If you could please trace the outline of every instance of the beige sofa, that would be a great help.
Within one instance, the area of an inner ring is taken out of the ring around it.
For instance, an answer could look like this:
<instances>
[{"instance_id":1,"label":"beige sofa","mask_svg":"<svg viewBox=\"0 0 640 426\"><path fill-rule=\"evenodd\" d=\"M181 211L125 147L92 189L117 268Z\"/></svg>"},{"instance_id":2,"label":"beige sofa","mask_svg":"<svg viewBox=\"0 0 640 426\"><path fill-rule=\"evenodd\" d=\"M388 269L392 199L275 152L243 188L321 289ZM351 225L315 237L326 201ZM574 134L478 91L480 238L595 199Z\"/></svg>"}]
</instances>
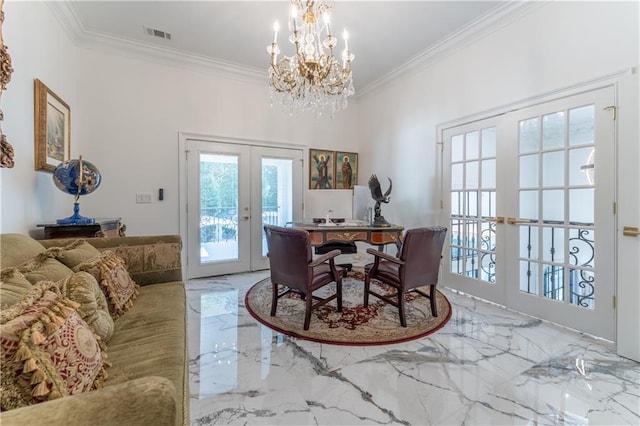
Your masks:
<instances>
[{"instance_id":1,"label":"beige sofa","mask_svg":"<svg viewBox=\"0 0 640 426\"><path fill-rule=\"evenodd\" d=\"M111 250L123 259L132 278L140 287L138 296L130 310L115 320L113 335L106 345L107 360L112 364L107 370L108 376L102 388L83 393L6 411L0 413L0 424L4 426L45 424L50 425L185 425L189 424L188 357L186 318L186 300L181 268L181 241L179 235L150 237L90 238L85 240L100 251ZM0 267L5 268L19 265L51 247L65 247L75 239L45 240L37 241L24 235L3 233L0 237Z\"/></svg>"}]
</instances>

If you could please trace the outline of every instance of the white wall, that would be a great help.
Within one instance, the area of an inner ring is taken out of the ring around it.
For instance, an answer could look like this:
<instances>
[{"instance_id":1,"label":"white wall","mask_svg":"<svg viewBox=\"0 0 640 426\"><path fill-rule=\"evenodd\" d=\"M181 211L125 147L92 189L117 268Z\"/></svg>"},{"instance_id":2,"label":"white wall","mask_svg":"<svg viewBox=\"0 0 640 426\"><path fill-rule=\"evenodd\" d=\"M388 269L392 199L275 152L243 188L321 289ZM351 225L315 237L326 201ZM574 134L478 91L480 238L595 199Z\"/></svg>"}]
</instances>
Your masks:
<instances>
[{"instance_id":1,"label":"white wall","mask_svg":"<svg viewBox=\"0 0 640 426\"><path fill-rule=\"evenodd\" d=\"M72 214L73 198L56 189L53 183L51 173L34 171L34 79L38 78L71 106L71 137L73 141L84 115L78 107L78 91L73 70L77 67L77 54L67 35L43 2L20 2L10 1L4 3L5 19L3 27L4 41L12 58L14 73L2 97L2 106L5 116L3 129L15 152L15 166L11 169L0 169L0 232L12 232L27 233L35 228L35 224L55 218L67 217ZM72 155L78 155L76 145L72 143Z\"/></svg>"},{"instance_id":2,"label":"white wall","mask_svg":"<svg viewBox=\"0 0 640 426\"><path fill-rule=\"evenodd\" d=\"M383 207L383 213L387 219L408 227L435 223L438 219L439 199L436 174L439 157L436 136L437 125L596 78L631 67L636 67L639 61L638 2L549 2L541 3L528 14L483 38L478 39L432 64L410 71L378 91L361 99L359 105L360 122L368 125L361 127L361 175L375 173L380 177L392 177L394 184L391 203Z\"/></svg>"},{"instance_id":3,"label":"white wall","mask_svg":"<svg viewBox=\"0 0 640 426\"><path fill-rule=\"evenodd\" d=\"M178 162L183 156L178 151L178 131L288 144L297 144L316 148L357 150L355 138L348 131L354 112L343 114L332 120L301 114L297 119L282 113L278 107L270 108L266 80L232 79L222 73L205 73L166 66L102 52L82 49L78 84L85 89L80 96L83 107L91 110L76 137L83 145L83 155L94 160L103 173L103 186L85 201L84 205L97 215L122 216L128 228L127 235L143 235L179 232L178 216L179 212L178 198L179 181ZM151 192L155 198L153 204L135 204L135 192ZM157 201L158 188L164 188L165 201Z\"/></svg>"}]
</instances>

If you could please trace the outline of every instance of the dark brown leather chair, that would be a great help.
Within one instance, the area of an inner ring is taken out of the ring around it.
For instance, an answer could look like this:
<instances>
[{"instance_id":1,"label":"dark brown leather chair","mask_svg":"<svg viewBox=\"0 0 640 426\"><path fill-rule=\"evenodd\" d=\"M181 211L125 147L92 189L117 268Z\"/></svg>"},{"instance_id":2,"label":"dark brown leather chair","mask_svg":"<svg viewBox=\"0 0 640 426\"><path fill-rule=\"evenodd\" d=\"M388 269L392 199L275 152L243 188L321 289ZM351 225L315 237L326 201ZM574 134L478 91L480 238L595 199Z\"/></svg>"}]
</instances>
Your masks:
<instances>
[{"instance_id":1,"label":"dark brown leather chair","mask_svg":"<svg viewBox=\"0 0 640 426\"><path fill-rule=\"evenodd\" d=\"M369 294L373 295L386 302L399 308L401 326L406 327L404 300L404 294L411 291L415 291L419 294L430 299L432 315L437 317L436 289L442 250L447 230L445 227L414 228L406 231L399 258L394 257L382 252L367 248L367 252L375 256L374 263L365 266L365 279L364 306L368 307ZM370 289L370 279L378 280L393 287L397 290L397 294L380 295ZM430 286L430 291L427 295L417 287ZM391 298L397 296L397 301Z\"/></svg>"},{"instance_id":2,"label":"dark brown leather chair","mask_svg":"<svg viewBox=\"0 0 640 426\"><path fill-rule=\"evenodd\" d=\"M279 227L270 225L264 226L268 248L272 286L272 301L271 316L275 316L279 298L292 291L300 293L306 303L304 330L308 330L311 316L311 311L337 298L337 310L342 313L342 269L335 265L334 258L340 254L340 250L333 250L321 256L314 260L308 232L300 229ZM326 298L314 296L313 292L334 281L336 282L336 293ZM278 285L287 287L283 292L279 292ZM313 299L318 300L317 304L313 304Z\"/></svg>"}]
</instances>

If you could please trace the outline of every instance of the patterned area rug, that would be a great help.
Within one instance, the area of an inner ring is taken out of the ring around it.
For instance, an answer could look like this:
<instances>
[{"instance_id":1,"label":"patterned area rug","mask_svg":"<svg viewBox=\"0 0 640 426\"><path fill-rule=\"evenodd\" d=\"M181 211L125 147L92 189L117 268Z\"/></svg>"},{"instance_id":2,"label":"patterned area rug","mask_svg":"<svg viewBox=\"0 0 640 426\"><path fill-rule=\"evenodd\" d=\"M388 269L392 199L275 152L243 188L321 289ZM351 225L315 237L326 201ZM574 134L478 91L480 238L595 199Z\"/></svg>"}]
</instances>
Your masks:
<instances>
[{"instance_id":1,"label":"patterned area rug","mask_svg":"<svg viewBox=\"0 0 640 426\"><path fill-rule=\"evenodd\" d=\"M398 309L370 295L368 308L363 307L364 275L361 271L352 271L343 281L343 313L338 313L335 300L319 308L312 311L310 327L306 332L303 328L305 303L297 293L291 293L279 299L276 316L270 317L271 303L271 280L267 278L260 281L250 288L245 297L245 305L250 314L261 323L278 332L298 338L323 343L339 345L380 345L404 342L426 336L443 327L450 319L452 312L451 304L441 292L437 290L437 301L438 317L432 317L429 299L415 293L405 295L405 304L407 328L401 328ZM395 289L376 281L372 281L371 286L373 290L381 294L395 293ZM335 284L331 284L313 294L322 296L335 293ZM428 287L424 289L428 294Z\"/></svg>"}]
</instances>

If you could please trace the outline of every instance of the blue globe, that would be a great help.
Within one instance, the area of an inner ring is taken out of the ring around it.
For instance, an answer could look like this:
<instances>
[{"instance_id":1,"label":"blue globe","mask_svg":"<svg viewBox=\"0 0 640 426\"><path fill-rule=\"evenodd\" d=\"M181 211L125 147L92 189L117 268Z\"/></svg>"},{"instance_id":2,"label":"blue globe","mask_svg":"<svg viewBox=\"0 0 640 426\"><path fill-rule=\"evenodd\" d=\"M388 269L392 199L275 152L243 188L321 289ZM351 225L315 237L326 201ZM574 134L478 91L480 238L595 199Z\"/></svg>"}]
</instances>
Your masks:
<instances>
[{"instance_id":1,"label":"blue globe","mask_svg":"<svg viewBox=\"0 0 640 426\"><path fill-rule=\"evenodd\" d=\"M53 175L53 180L57 188L65 192L75 196L74 209L74 214L68 218L58 219L56 223L65 225L76 224L94 224L96 219L84 217L79 214L79 204L78 200L79 196L90 194L98 188L101 182L101 175L97 168L91 163L80 158L78 159L73 159L62 163L55 168Z\"/></svg>"},{"instance_id":2,"label":"blue globe","mask_svg":"<svg viewBox=\"0 0 640 426\"><path fill-rule=\"evenodd\" d=\"M97 189L101 182L101 175L96 166L86 160L73 159L68 161L64 162L57 166L53 174L53 179L56 187L63 191L73 195L86 195L91 193ZM82 182L80 182L80 163L82 163Z\"/></svg>"}]
</instances>

